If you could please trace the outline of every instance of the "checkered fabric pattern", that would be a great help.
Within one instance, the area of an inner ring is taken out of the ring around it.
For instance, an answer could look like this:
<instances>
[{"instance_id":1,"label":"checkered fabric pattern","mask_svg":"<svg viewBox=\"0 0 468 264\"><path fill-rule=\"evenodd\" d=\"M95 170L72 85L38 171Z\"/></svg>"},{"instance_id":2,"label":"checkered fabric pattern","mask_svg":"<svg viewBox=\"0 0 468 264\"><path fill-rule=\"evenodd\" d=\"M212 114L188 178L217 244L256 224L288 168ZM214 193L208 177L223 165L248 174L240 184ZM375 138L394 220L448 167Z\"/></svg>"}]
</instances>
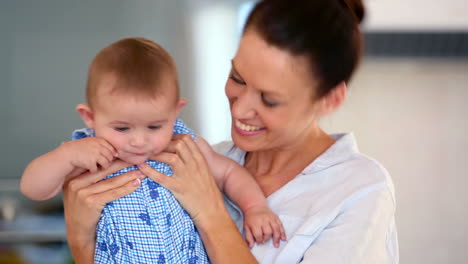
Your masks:
<instances>
[{"instance_id":1,"label":"checkered fabric pattern","mask_svg":"<svg viewBox=\"0 0 468 264\"><path fill-rule=\"evenodd\" d=\"M104 264L114 263L118 264L127 263L177 263L198 264L209 263L203 244L190 216L179 204L171 192L150 179L146 177L138 189L131 194L109 203L103 209L97 228L97 237L95 251L95 263ZM172 170L167 164L160 162L147 160L148 164L160 172L172 176ZM179 118L174 125L174 134L190 134L195 138L194 134ZM86 128L75 131L72 136L73 140L94 136L94 130ZM107 176L106 179L137 169L135 165Z\"/></svg>"}]
</instances>

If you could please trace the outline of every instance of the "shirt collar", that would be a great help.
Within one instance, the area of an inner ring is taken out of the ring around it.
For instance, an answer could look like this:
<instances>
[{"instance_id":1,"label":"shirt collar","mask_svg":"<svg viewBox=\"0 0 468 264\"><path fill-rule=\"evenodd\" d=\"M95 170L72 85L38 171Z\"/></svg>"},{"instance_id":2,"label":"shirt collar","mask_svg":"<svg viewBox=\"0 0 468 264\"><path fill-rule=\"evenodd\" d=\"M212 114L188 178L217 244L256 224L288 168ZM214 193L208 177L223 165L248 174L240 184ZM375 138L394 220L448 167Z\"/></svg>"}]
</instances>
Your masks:
<instances>
[{"instance_id":1,"label":"shirt collar","mask_svg":"<svg viewBox=\"0 0 468 264\"><path fill-rule=\"evenodd\" d=\"M83 129L78 129L74 131L73 130L72 136L72 140L76 140L89 137L95 137L95 133L93 129L87 128L81 128Z\"/></svg>"},{"instance_id":2,"label":"shirt collar","mask_svg":"<svg viewBox=\"0 0 468 264\"><path fill-rule=\"evenodd\" d=\"M310 174L333 166L348 160L355 154L359 152L354 135L351 133L343 133L339 134L334 134L330 135L337 141L322 154L303 170L301 174Z\"/></svg>"}]
</instances>

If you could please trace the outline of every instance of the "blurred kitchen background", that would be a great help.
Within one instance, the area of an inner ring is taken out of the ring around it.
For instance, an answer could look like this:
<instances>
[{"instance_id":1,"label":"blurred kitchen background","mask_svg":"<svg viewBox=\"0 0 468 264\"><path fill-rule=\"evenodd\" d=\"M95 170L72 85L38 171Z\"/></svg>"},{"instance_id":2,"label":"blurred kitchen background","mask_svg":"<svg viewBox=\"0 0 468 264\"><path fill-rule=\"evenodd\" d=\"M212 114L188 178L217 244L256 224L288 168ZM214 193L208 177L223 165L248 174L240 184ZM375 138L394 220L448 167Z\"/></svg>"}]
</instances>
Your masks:
<instances>
[{"instance_id":1,"label":"blurred kitchen background","mask_svg":"<svg viewBox=\"0 0 468 264\"><path fill-rule=\"evenodd\" d=\"M0 228L0 263L72 263L65 237L65 228L60 197L46 202L32 202L21 196L18 189L19 177L28 162L69 139L71 130L84 126L74 110L76 104L83 102L87 68L94 55L103 47L123 37L136 36L147 37L160 43L175 57L180 75L181 94L190 100L182 114L187 123L212 143L229 139L230 116L227 101L224 96L224 85L239 38L242 24L253 1L231 0L102 0L98 1L28 0L0 0L0 115L1 119ZM396 218L399 231L401 263L466 263L468 256L468 193L465 189L468 184L468 91L468 6L465 0L367 0L368 16L363 26L366 42L366 55L350 86L348 101L338 112L321 121L328 132L354 132L362 151L379 160L390 172L394 180L398 205Z\"/></svg>"}]
</instances>

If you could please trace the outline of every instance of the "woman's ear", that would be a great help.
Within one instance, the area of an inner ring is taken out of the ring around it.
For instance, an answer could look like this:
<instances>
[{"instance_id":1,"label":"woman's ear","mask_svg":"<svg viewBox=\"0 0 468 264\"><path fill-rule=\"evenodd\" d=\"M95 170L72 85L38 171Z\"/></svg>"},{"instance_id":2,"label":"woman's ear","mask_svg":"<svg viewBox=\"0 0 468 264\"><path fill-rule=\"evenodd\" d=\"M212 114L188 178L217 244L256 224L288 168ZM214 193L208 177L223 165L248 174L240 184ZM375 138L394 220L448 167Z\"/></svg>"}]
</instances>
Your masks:
<instances>
[{"instance_id":1,"label":"woman's ear","mask_svg":"<svg viewBox=\"0 0 468 264\"><path fill-rule=\"evenodd\" d=\"M76 106L76 110L88 128L94 129L94 115L89 105L85 104L79 104Z\"/></svg>"},{"instance_id":2,"label":"woman's ear","mask_svg":"<svg viewBox=\"0 0 468 264\"><path fill-rule=\"evenodd\" d=\"M187 104L187 100L184 98L180 98L177 104L176 109L176 116L179 116L180 112L185 105Z\"/></svg>"},{"instance_id":3,"label":"woman's ear","mask_svg":"<svg viewBox=\"0 0 468 264\"><path fill-rule=\"evenodd\" d=\"M324 116L329 114L337 110L343 103L346 97L346 93L347 87L345 82L344 81L340 83L332 90L325 96L321 99L322 103L320 111L320 115Z\"/></svg>"}]
</instances>

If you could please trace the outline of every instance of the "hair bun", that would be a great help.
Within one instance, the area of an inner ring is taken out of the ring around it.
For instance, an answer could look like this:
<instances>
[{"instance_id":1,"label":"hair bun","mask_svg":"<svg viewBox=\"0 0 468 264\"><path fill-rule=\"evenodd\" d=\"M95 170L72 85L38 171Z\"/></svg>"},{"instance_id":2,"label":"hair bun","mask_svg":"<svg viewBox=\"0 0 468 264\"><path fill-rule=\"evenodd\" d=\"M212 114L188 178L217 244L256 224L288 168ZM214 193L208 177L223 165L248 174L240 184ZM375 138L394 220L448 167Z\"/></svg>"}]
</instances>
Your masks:
<instances>
[{"instance_id":1,"label":"hair bun","mask_svg":"<svg viewBox=\"0 0 468 264\"><path fill-rule=\"evenodd\" d=\"M365 16L365 9L363 4L361 0L340 0L349 10L355 19L358 24L360 24L364 18Z\"/></svg>"}]
</instances>

